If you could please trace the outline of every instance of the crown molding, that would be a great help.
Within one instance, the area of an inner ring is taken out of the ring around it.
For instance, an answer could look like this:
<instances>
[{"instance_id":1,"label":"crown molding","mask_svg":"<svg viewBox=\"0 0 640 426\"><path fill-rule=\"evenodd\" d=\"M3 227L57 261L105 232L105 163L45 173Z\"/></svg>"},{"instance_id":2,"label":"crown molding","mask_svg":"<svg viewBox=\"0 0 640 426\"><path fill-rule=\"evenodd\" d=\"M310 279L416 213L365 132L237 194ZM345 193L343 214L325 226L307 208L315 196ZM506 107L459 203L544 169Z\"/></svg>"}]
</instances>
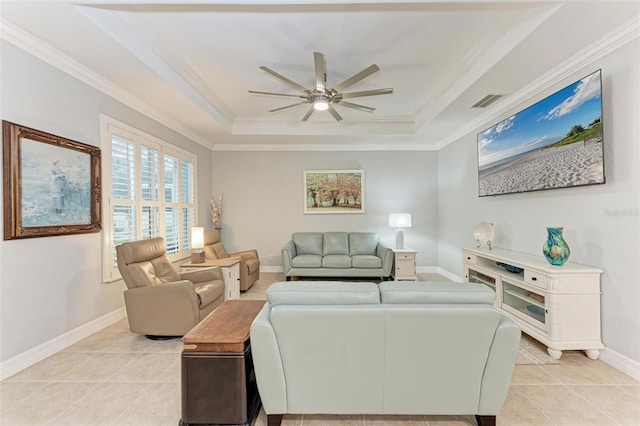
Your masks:
<instances>
[{"instance_id":1,"label":"crown molding","mask_svg":"<svg viewBox=\"0 0 640 426\"><path fill-rule=\"evenodd\" d=\"M1 38L41 60L68 74L82 82L111 97L129 107L210 150L212 146L211 142L194 133L180 124L170 117L86 67L52 46L36 37L17 25L0 16L0 25L2 29L0 33Z\"/></svg>"},{"instance_id":2,"label":"crown molding","mask_svg":"<svg viewBox=\"0 0 640 426\"><path fill-rule=\"evenodd\" d=\"M279 120L261 119L250 120L246 119L236 119L233 124L232 135L287 135L310 136L343 135L415 135L414 124L410 119L391 119L382 117L374 120L353 120L337 122L332 120L302 122L298 121L283 122Z\"/></svg>"},{"instance_id":3,"label":"crown molding","mask_svg":"<svg viewBox=\"0 0 640 426\"><path fill-rule=\"evenodd\" d=\"M574 55L517 92L498 103L491 109L457 130L444 139L435 144L435 149L439 150L468 134L485 127L502 115L511 111L532 98L550 89L564 79L605 56L640 36L640 18L636 17L612 31Z\"/></svg>"},{"instance_id":4,"label":"crown molding","mask_svg":"<svg viewBox=\"0 0 640 426\"><path fill-rule=\"evenodd\" d=\"M396 144L391 142L384 144L334 144L330 145L318 144L217 144L213 146L212 151L287 151L291 152L298 151L331 151L335 152L342 151L438 151L435 147L427 145L402 143Z\"/></svg>"},{"instance_id":5,"label":"crown molding","mask_svg":"<svg viewBox=\"0 0 640 426\"><path fill-rule=\"evenodd\" d=\"M511 25L497 40L493 40L490 46L484 46L473 53L458 76L454 77L452 82L439 96L427 102L415 116L416 126L420 129L427 125L457 99L468 89L481 78L494 66L514 49L520 43L561 8L560 4L546 5L542 11L528 11L519 14L516 25Z\"/></svg>"},{"instance_id":6,"label":"crown molding","mask_svg":"<svg viewBox=\"0 0 640 426\"><path fill-rule=\"evenodd\" d=\"M158 37L153 31L144 29L115 12L99 8L87 7L81 7L77 9L97 27L114 40L168 83L205 112L226 130L230 131L234 117L232 112L211 90L204 81L165 44Z\"/></svg>"}]
</instances>

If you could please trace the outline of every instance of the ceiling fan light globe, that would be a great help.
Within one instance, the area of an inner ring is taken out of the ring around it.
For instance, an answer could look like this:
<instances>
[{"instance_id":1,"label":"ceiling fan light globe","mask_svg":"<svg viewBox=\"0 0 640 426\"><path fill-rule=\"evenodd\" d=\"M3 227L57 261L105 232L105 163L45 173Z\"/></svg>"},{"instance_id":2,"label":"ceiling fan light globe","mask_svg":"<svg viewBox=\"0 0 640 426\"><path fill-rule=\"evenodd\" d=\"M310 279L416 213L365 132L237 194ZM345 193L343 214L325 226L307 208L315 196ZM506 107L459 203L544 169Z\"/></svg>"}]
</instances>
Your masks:
<instances>
[{"instance_id":1,"label":"ceiling fan light globe","mask_svg":"<svg viewBox=\"0 0 640 426\"><path fill-rule=\"evenodd\" d=\"M324 111L328 109L329 105L327 101L325 100L315 100L313 104L314 109L318 111Z\"/></svg>"}]
</instances>

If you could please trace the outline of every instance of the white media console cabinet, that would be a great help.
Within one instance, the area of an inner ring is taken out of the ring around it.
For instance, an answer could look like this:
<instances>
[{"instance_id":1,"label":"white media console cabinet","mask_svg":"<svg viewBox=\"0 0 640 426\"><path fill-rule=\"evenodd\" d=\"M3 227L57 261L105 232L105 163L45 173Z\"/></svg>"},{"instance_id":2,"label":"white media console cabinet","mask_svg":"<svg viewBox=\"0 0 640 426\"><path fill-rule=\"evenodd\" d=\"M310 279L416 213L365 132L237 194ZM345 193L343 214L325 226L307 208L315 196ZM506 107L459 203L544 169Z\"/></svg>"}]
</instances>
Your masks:
<instances>
[{"instance_id":1,"label":"white media console cabinet","mask_svg":"<svg viewBox=\"0 0 640 426\"><path fill-rule=\"evenodd\" d=\"M489 249L462 248L465 281L485 284L496 292L495 306L519 324L524 332L547 346L548 354L555 359L560 359L563 350L584 350L589 358L596 360L604 347L601 340L600 302L600 281L601 269L568 262L561 266L550 265L542 255L536 256L497 248ZM497 263L506 264L512 272Z\"/></svg>"}]
</instances>

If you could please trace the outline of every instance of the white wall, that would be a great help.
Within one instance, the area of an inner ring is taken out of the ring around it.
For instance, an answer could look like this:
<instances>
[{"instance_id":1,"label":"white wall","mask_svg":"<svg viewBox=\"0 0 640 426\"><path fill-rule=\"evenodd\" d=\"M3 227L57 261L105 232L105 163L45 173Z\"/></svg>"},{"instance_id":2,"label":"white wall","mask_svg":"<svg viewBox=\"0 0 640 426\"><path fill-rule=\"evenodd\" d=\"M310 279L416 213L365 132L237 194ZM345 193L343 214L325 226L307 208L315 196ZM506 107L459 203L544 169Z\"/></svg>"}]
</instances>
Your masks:
<instances>
[{"instance_id":1,"label":"white wall","mask_svg":"<svg viewBox=\"0 0 640 426\"><path fill-rule=\"evenodd\" d=\"M461 246L473 246L473 226L480 221L493 222L496 231L495 246L542 256L541 247L546 238L546 226L564 226L564 234L571 250L570 261L600 267L605 271L602 277L602 333L605 346L630 359L640 362L640 282L637 263L640 258L640 175L638 170L640 162L639 140L640 88L639 44L637 40L557 83L554 88L521 106L523 108L599 68L603 74L603 118L604 128L606 185L479 198L477 188L476 132L469 134L438 152L438 196L439 230L438 265L450 271L462 276ZM518 111L519 108L488 123L486 127Z\"/></svg>"},{"instance_id":2,"label":"white wall","mask_svg":"<svg viewBox=\"0 0 640 426\"><path fill-rule=\"evenodd\" d=\"M101 284L101 233L5 241L0 241L0 361L3 362L123 307L123 284L119 282L110 284ZM198 195L203 201L199 207L200 216L207 217L209 195L211 191L211 158L209 150L181 136L79 81L3 41L0 47L0 118L50 133L100 147L99 114L103 113L190 151L198 155Z\"/></svg>"},{"instance_id":3,"label":"white wall","mask_svg":"<svg viewBox=\"0 0 640 426\"><path fill-rule=\"evenodd\" d=\"M436 266L437 208L436 152L355 152L213 152L214 190L216 194L224 191L223 224L222 239L228 250L257 248L263 266L281 266L281 249L295 231L350 231L377 232L388 246L395 247L395 230L388 227L388 214L394 212L407 212L412 214L413 227L405 230L405 246L419 250L417 261L419 266ZM365 173L365 214L304 214L303 171L317 169L363 169Z\"/></svg>"}]
</instances>

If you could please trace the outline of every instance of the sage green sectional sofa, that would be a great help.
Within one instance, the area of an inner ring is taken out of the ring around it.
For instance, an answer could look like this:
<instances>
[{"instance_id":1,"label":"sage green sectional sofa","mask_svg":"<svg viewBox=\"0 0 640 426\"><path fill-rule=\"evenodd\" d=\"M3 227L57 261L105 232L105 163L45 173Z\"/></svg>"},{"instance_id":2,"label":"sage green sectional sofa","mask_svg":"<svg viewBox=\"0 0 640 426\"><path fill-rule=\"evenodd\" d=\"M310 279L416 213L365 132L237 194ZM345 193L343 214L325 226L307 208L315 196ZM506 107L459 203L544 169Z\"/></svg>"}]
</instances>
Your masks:
<instances>
[{"instance_id":1,"label":"sage green sectional sofa","mask_svg":"<svg viewBox=\"0 0 640 426\"><path fill-rule=\"evenodd\" d=\"M367 278L378 277L383 281L390 276L393 265L393 251L381 244L377 233L355 232L298 232L292 234L292 239L286 243L282 250L282 264L286 280L296 277L360 277Z\"/></svg>"}]
</instances>

